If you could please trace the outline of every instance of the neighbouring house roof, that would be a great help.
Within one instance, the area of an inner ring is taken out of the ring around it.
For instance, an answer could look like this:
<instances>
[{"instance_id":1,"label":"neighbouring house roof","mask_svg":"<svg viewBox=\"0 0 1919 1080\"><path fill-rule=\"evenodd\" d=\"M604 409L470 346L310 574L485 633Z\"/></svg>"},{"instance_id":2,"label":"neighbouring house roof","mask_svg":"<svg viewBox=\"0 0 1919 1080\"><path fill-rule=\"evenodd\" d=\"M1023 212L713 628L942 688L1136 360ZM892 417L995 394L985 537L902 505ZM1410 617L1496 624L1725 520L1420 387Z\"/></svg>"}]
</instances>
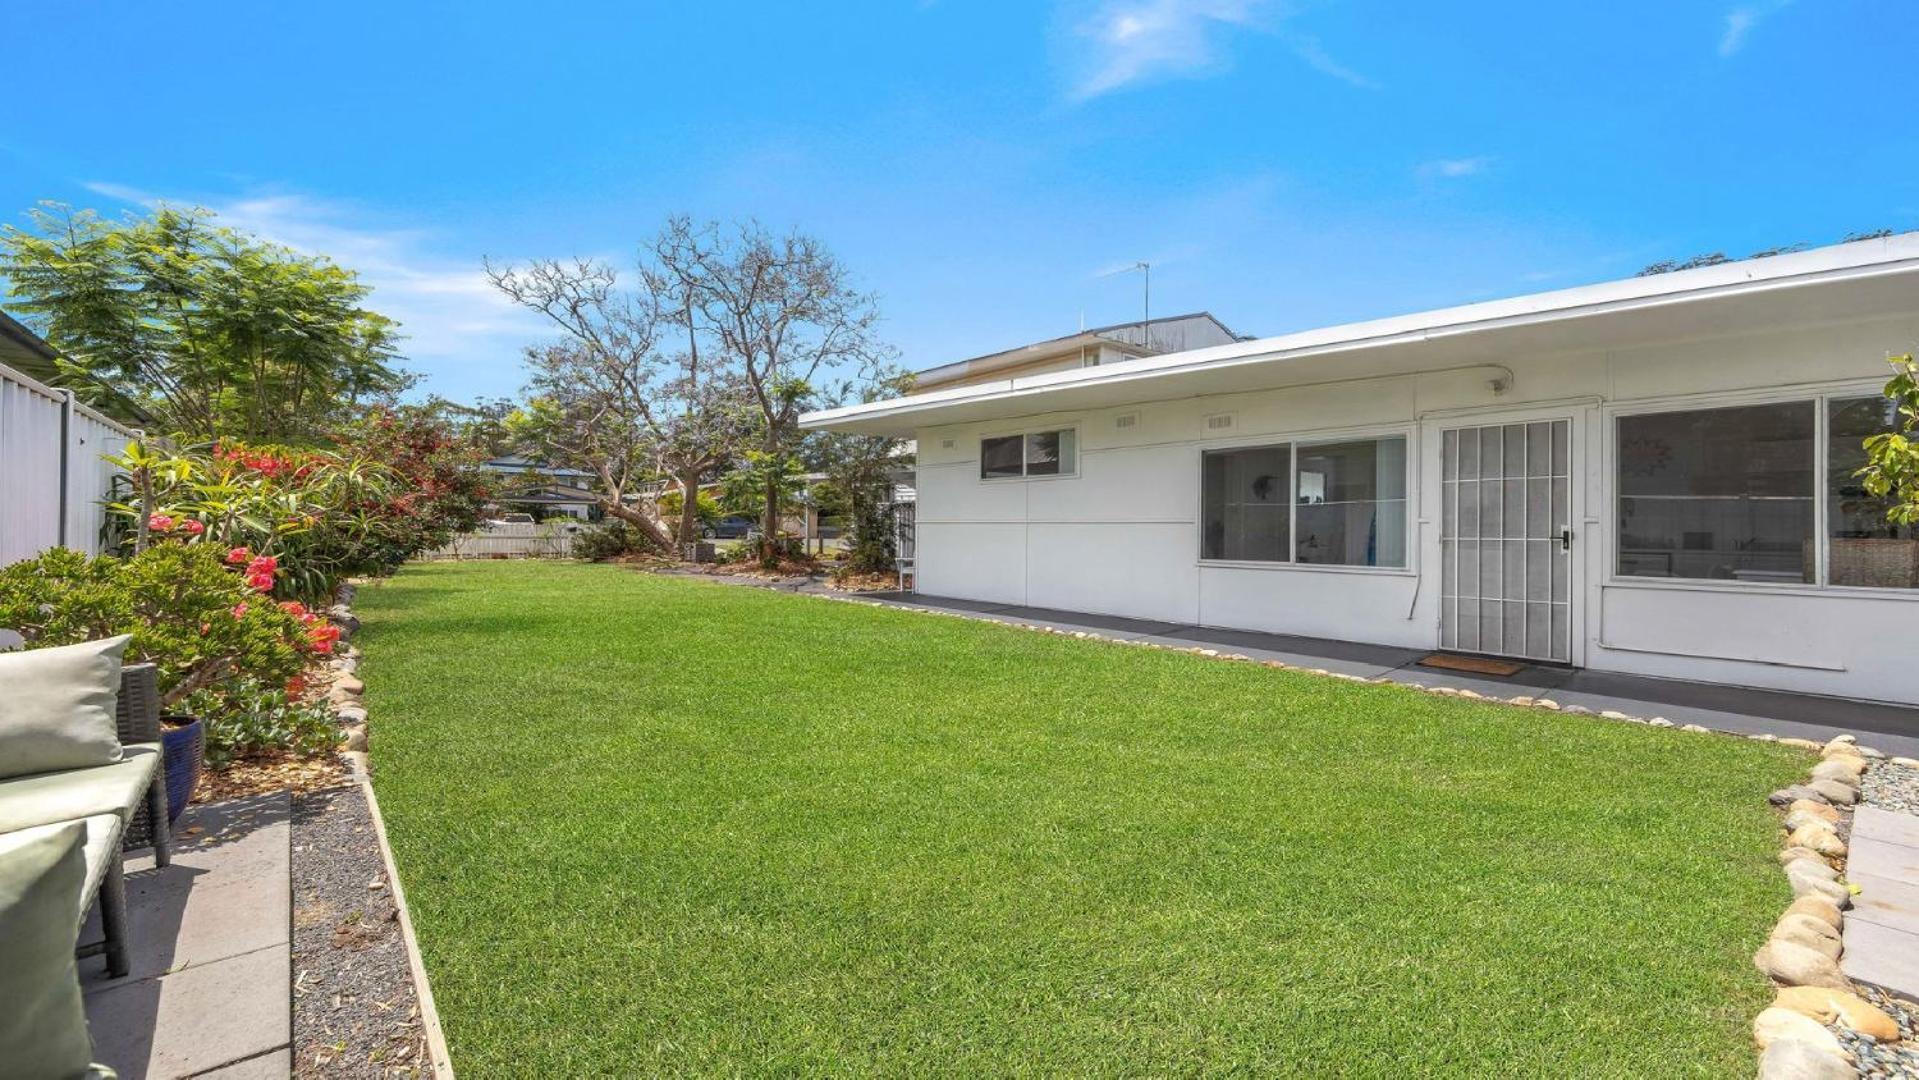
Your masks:
<instances>
[{"instance_id":1,"label":"neighbouring house roof","mask_svg":"<svg viewBox=\"0 0 1919 1080\"><path fill-rule=\"evenodd\" d=\"M0 361L22 373L44 382L51 381L58 373L56 362L60 354L23 324L4 312L0 312Z\"/></svg>"},{"instance_id":2,"label":"neighbouring house roof","mask_svg":"<svg viewBox=\"0 0 1919 1080\"><path fill-rule=\"evenodd\" d=\"M916 371L915 381L931 387L1000 370L1019 367L1049 358L1074 354L1088 347L1109 347L1133 357L1176 351L1191 333L1224 340L1240 340L1239 336L1210 313L1203 311L1108 325Z\"/></svg>"},{"instance_id":3,"label":"neighbouring house roof","mask_svg":"<svg viewBox=\"0 0 1919 1080\"><path fill-rule=\"evenodd\" d=\"M58 362L61 353L26 326L0 310L0 364L50 387L58 386L60 379ZM94 411L119 423L138 425L151 421L150 415L137 403L111 388L103 387L101 400L93 407Z\"/></svg>"},{"instance_id":4,"label":"neighbouring house roof","mask_svg":"<svg viewBox=\"0 0 1919 1080\"><path fill-rule=\"evenodd\" d=\"M597 503L597 496L586 490L559 485L527 489L516 493L498 496L493 501L500 504L533 505L591 505Z\"/></svg>"},{"instance_id":5,"label":"neighbouring house roof","mask_svg":"<svg viewBox=\"0 0 1919 1080\"><path fill-rule=\"evenodd\" d=\"M1644 345L1683 338L1757 332L1812 322L1910 316L1919 311L1919 231L1798 252L1341 325L1110 364L1001 379L805 414L802 427L904 437L925 426L1285 387L1453 367L1500 367L1502 359Z\"/></svg>"},{"instance_id":6,"label":"neighbouring house roof","mask_svg":"<svg viewBox=\"0 0 1919 1080\"><path fill-rule=\"evenodd\" d=\"M593 478L593 473L582 470L546 465L525 457L510 455L490 459L483 463L481 467L490 471L505 473L532 473L545 476L566 477Z\"/></svg>"}]
</instances>

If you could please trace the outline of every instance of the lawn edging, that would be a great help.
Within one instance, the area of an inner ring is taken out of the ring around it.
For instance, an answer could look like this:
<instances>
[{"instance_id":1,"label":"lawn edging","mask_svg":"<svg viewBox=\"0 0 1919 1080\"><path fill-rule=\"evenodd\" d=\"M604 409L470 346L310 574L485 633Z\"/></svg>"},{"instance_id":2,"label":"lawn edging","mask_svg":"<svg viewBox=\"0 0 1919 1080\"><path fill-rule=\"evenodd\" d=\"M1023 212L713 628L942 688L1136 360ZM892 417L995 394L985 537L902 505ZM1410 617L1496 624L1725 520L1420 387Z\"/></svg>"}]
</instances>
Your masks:
<instances>
[{"instance_id":1,"label":"lawn edging","mask_svg":"<svg viewBox=\"0 0 1919 1080\"><path fill-rule=\"evenodd\" d=\"M1805 782L1772 792L1767 800L1782 811L1783 846L1778 857L1794 898L1754 957L1754 965L1779 988L1773 1002L1753 1020L1753 1037L1760 1050L1760 1080L1862 1076L1859 1058L1873 1055L1877 1044L1901 1041L1901 1027L1893 1017L1863 997L1838 964L1843 948L1844 913L1858 888L1844 879L1852 819L1865 773L1885 754L1857 744L1853 736L1841 734L1819 748L1820 757Z\"/></svg>"}]
</instances>

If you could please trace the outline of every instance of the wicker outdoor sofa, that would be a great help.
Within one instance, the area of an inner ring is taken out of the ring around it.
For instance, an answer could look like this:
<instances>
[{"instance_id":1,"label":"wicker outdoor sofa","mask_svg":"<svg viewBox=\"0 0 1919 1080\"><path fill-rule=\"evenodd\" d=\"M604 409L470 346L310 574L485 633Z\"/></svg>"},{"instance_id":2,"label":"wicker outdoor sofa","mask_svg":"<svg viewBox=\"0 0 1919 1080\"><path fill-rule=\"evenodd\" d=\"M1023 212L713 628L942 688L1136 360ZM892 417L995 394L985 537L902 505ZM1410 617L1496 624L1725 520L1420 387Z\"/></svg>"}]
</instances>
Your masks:
<instances>
[{"instance_id":1,"label":"wicker outdoor sofa","mask_svg":"<svg viewBox=\"0 0 1919 1080\"><path fill-rule=\"evenodd\" d=\"M109 976L124 977L129 971L124 863L126 851L152 847L157 865L169 865L171 855L156 669L150 663L122 667L115 709L120 751L118 760L94 766L0 778L0 835L71 821L84 821L86 878L73 921L77 933L96 897L100 906L103 940L78 945L78 956L104 955ZM6 730L0 728L0 760L8 753Z\"/></svg>"}]
</instances>

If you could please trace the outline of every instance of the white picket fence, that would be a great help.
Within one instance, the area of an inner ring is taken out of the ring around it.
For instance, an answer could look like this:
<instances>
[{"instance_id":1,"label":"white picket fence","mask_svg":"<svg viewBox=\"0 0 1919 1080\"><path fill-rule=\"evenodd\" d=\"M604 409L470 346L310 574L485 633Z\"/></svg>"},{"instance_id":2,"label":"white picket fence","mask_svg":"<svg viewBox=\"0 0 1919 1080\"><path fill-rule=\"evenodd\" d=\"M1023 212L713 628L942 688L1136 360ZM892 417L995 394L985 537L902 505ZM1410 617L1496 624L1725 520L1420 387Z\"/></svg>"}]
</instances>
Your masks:
<instances>
[{"instance_id":1,"label":"white picket fence","mask_svg":"<svg viewBox=\"0 0 1919 1080\"><path fill-rule=\"evenodd\" d=\"M577 519L560 518L541 523L509 523L486 526L476 532L460 535L447 545L424 555L425 559L558 558L571 556L575 537L588 526Z\"/></svg>"},{"instance_id":2,"label":"white picket fence","mask_svg":"<svg viewBox=\"0 0 1919 1080\"><path fill-rule=\"evenodd\" d=\"M121 453L137 433L73 399L68 392L52 388L0 364L0 566L31 557L55 545L98 554L106 515L103 505L117 471L104 458Z\"/></svg>"}]
</instances>

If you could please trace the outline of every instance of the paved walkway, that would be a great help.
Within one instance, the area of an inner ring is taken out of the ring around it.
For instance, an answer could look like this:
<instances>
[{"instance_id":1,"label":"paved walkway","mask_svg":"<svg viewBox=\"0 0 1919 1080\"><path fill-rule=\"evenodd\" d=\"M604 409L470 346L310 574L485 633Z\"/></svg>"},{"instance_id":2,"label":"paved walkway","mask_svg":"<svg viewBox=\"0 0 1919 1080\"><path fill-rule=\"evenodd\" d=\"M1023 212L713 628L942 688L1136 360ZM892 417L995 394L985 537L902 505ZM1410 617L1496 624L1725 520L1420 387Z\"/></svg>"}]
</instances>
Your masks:
<instances>
[{"instance_id":1,"label":"paved walkway","mask_svg":"<svg viewBox=\"0 0 1919 1080\"><path fill-rule=\"evenodd\" d=\"M1919 817L1863 806L1856 811L1849 840L1846 876L1859 890L1844 922L1842 967L1847 975L1911 1000L1919 1000Z\"/></svg>"},{"instance_id":2,"label":"paved walkway","mask_svg":"<svg viewBox=\"0 0 1919 1080\"><path fill-rule=\"evenodd\" d=\"M291 1070L290 937L290 795L281 793L189 808L176 825L172 865L156 869L150 854L128 861L127 877L131 970L126 979L108 980L100 957L80 962L96 1059L117 1069L123 1080L203 1077L236 1080L288 1076ZM98 939L97 918L83 933L83 940Z\"/></svg>"},{"instance_id":3,"label":"paved walkway","mask_svg":"<svg viewBox=\"0 0 1919 1080\"><path fill-rule=\"evenodd\" d=\"M1636 716L1661 716L1677 724L1696 724L1719 731L1807 738L1823 742L1838 734L1851 733L1862 743L1890 754L1919 757L1919 709L1757 689L1533 665L1509 677L1484 676L1415 666L1429 651L1281 634L1206 628L1182 624L901 593L834 594L881 604L953 612L987 620L1095 632L1107 637L1152 641L1172 647L1208 647L1305 667L1428 686L1443 685L1497 697L1548 696L1562 705L1578 705L1597 711L1613 710ZM817 586L801 585L789 591L825 591Z\"/></svg>"}]
</instances>

